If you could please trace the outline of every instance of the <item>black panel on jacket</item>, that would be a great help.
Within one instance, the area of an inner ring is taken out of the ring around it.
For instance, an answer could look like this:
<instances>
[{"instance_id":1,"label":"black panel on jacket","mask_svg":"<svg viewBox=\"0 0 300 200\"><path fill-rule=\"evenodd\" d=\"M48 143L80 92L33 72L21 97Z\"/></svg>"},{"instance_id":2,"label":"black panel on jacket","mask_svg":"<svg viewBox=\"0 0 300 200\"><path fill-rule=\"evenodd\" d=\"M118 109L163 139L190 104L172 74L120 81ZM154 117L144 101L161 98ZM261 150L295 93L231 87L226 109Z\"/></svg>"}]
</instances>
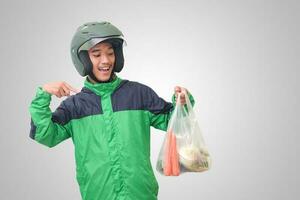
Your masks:
<instances>
[{"instance_id":1,"label":"black panel on jacket","mask_svg":"<svg viewBox=\"0 0 300 200\"><path fill-rule=\"evenodd\" d=\"M62 125L67 124L70 120L74 119L78 119L84 117L92 115L102 114L103 112L101 106L101 98L91 91L85 88L83 88L80 93L77 94L73 96L68 97L67 99L63 101L53 114L52 117L52 121Z\"/></svg>"},{"instance_id":2,"label":"black panel on jacket","mask_svg":"<svg viewBox=\"0 0 300 200\"><path fill-rule=\"evenodd\" d=\"M36 127L33 122L32 117L31 120L31 124L30 135L29 133L30 138L34 139L35 137L36 131Z\"/></svg>"},{"instance_id":3,"label":"black panel on jacket","mask_svg":"<svg viewBox=\"0 0 300 200\"><path fill-rule=\"evenodd\" d=\"M129 110L146 110L151 112L154 114L164 114L170 112L173 108L172 103L166 102L161 98L149 87L140 83L126 80L123 80L119 86L114 92L111 97L112 104L114 112ZM57 109L52 114L52 121L61 125L67 124L70 120L75 119L79 119L91 115L104 114L101 105L101 97L97 95L92 91L87 88L82 88L81 92L75 95L69 97L61 103ZM30 137L34 139L36 130L36 127L31 119L31 124Z\"/></svg>"},{"instance_id":4,"label":"black panel on jacket","mask_svg":"<svg viewBox=\"0 0 300 200\"><path fill-rule=\"evenodd\" d=\"M91 91L85 88L83 88L80 93L77 94L69 97L62 102L61 103L57 109L52 113L52 117L51 118L54 123L59 123L57 124L63 125L67 124L70 120L74 119L78 119L84 117L92 115L102 114L103 112L101 106L101 98ZM35 137L36 131L36 127L34 124L32 118L31 120L30 138L34 139Z\"/></svg>"},{"instance_id":5,"label":"black panel on jacket","mask_svg":"<svg viewBox=\"0 0 300 200\"><path fill-rule=\"evenodd\" d=\"M121 86L123 87L121 87L112 94L112 100L113 110L114 112L128 110L147 110L155 114L164 114L170 112L173 108L173 107L172 103L169 103L165 101L161 98L149 87L140 83L131 81L128 81Z\"/></svg>"}]
</instances>

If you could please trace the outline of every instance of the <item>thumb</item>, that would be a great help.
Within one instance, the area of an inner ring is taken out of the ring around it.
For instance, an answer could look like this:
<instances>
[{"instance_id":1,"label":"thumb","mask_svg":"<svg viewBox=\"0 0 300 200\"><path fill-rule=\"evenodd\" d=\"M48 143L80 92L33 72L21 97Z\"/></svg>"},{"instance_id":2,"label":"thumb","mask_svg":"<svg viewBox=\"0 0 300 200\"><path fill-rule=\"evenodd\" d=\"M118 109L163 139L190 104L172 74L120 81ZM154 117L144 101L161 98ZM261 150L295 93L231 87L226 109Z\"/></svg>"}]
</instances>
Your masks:
<instances>
[{"instance_id":1,"label":"thumb","mask_svg":"<svg viewBox=\"0 0 300 200\"><path fill-rule=\"evenodd\" d=\"M175 86L174 91L176 93L180 93L181 91L181 87L179 86Z\"/></svg>"}]
</instances>

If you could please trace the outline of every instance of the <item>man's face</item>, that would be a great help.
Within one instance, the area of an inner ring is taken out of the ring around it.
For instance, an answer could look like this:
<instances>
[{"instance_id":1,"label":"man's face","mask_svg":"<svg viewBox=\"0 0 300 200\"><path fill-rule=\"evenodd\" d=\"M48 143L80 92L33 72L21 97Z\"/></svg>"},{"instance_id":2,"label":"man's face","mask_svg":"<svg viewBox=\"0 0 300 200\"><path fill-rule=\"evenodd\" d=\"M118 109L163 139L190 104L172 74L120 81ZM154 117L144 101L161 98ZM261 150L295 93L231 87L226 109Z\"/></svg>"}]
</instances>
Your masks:
<instances>
[{"instance_id":1,"label":"man's face","mask_svg":"<svg viewBox=\"0 0 300 200\"><path fill-rule=\"evenodd\" d=\"M111 44L107 43L103 42L105 43L100 43L89 49L88 53L91 61L93 65L93 72L96 78L101 81L105 81L109 80L111 73L112 73L115 61L115 56L114 51Z\"/></svg>"}]
</instances>

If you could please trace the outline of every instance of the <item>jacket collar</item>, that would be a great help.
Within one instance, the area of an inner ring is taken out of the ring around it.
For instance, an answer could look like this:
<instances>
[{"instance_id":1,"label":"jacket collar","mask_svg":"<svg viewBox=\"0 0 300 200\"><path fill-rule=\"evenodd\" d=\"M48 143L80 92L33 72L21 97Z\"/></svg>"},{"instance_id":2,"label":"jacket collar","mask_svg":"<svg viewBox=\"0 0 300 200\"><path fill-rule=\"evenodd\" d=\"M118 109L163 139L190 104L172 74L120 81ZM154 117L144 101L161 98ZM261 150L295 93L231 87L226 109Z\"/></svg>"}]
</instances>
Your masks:
<instances>
[{"instance_id":1,"label":"jacket collar","mask_svg":"<svg viewBox=\"0 0 300 200\"><path fill-rule=\"evenodd\" d=\"M92 91L98 95L102 96L106 94L110 94L119 86L122 81L122 79L117 76L115 76L117 77L110 82L106 83L91 83L90 80L89 82L87 77L84 83L84 87Z\"/></svg>"}]
</instances>

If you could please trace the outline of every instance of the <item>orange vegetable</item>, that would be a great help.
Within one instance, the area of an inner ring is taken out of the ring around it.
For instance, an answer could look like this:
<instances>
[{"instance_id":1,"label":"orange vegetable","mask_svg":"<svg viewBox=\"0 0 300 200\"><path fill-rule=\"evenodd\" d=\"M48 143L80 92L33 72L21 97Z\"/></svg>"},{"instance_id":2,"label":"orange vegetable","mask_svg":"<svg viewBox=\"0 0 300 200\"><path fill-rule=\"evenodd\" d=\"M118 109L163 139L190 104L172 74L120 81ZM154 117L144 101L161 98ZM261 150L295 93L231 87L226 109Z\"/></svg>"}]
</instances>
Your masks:
<instances>
[{"instance_id":1,"label":"orange vegetable","mask_svg":"<svg viewBox=\"0 0 300 200\"><path fill-rule=\"evenodd\" d=\"M177 150L176 138L175 134L172 133L171 136L172 145L171 150L172 153L171 154L172 171L172 173L173 176L178 176L180 174L179 159L178 153Z\"/></svg>"},{"instance_id":2,"label":"orange vegetable","mask_svg":"<svg viewBox=\"0 0 300 200\"><path fill-rule=\"evenodd\" d=\"M164 158L164 175L169 176L178 176L180 173L179 158L177 150L176 137L174 133L171 130L167 132L167 134Z\"/></svg>"},{"instance_id":3,"label":"orange vegetable","mask_svg":"<svg viewBox=\"0 0 300 200\"><path fill-rule=\"evenodd\" d=\"M172 172L171 163L170 149L171 137L170 139L171 135L170 132L167 132L167 136L165 145L164 160L164 175L169 176L170 176Z\"/></svg>"}]
</instances>

